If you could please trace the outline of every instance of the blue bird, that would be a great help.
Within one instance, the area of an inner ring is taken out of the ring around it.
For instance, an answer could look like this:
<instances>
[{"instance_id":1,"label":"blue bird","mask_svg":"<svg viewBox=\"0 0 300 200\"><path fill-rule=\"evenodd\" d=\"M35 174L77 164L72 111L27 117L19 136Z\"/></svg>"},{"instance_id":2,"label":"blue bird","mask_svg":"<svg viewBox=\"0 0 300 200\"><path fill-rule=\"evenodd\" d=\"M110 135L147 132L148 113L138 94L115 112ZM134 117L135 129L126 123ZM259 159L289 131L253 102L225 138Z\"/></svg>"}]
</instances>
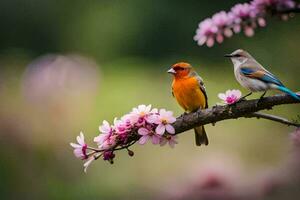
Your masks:
<instances>
[{"instance_id":1,"label":"blue bird","mask_svg":"<svg viewBox=\"0 0 300 200\"><path fill-rule=\"evenodd\" d=\"M247 52L243 50L239 49L232 53L224 56L230 58L234 66L234 72L236 80L245 88L251 91L250 93L243 97L244 98L252 94L252 92L264 92L260 99L265 95L267 91L273 89L281 91L300 101L300 96L293 92L289 89L283 85L283 84L279 79L266 69L259 63Z\"/></svg>"}]
</instances>

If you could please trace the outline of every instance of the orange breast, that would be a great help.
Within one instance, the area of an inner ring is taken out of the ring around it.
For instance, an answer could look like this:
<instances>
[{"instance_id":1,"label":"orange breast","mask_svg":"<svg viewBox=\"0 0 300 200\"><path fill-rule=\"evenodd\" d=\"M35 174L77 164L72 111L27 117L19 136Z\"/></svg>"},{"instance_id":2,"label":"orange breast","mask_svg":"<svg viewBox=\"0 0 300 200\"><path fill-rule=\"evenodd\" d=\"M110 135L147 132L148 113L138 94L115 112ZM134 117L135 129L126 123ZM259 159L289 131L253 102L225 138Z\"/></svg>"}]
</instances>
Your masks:
<instances>
[{"instance_id":1,"label":"orange breast","mask_svg":"<svg viewBox=\"0 0 300 200\"><path fill-rule=\"evenodd\" d=\"M189 111L194 111L200 108L205 108L206 101L205 96L201 90L198 82L196 78L192 77L188 78L176 79L175 78L172 85L173 93L177 101L184 110Z\"/></svg>"}]
</instances>

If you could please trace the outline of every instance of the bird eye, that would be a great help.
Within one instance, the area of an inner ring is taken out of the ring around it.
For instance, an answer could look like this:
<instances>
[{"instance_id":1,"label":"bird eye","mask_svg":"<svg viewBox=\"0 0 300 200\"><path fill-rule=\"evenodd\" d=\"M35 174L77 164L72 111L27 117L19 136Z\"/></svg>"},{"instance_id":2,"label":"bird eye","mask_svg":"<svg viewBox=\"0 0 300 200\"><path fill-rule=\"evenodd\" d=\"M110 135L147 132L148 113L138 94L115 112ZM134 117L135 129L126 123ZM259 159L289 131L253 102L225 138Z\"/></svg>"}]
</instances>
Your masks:
<instances>
[{"instance_id":1,"label":"bird eye","mask_svg":"<svg viewBox=\"0 0 300 200\"><path fill-rule=\"evenodd\" d=\"M178 67L174 67L175 72L176 71L180 71L184 70L184 68L177 66Z\"/></svg>"},{"instance_id":2,"label":"bird eye","mask_svg":"<svg viewBox=\"0 0 300 200\"><path fill-rule=\"evenodd\" d=\"M236 54L235 57L242 57L242 55L240 54Z\"/></svg>"}]
</instances>

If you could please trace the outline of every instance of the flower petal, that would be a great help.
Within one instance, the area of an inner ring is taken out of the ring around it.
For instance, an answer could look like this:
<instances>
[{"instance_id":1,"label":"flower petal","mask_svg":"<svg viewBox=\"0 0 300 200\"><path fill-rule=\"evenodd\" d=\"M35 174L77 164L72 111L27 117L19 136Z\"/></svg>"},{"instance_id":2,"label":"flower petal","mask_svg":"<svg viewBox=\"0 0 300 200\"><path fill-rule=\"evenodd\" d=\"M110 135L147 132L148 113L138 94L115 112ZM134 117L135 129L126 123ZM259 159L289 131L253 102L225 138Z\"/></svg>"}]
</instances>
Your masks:
<instances>
[{"instance_id":1,"label":"flower petal","mask_svg":"<svg viewBox=\"0 0 300 200\"><path fill-rule=\"evenodd\" d=\"M153 123L158 124L159 124L159 119L158 115L154 114L151 115L147 117L146 116L146 121L149 123L155 124Z\"/></svg>"},{"instance_id":2,"label":"flower petal","mask_svg":"<svg viewBox=\"0 0 300 200\"><path fill-rule=\"evenodd\" d=\"M168 123L174 123L176 120L176 118L172 116L170 116L168 120Z\"/></svg>"},{"instance_id":3,"label":"flower petal","mask_svg":"<svg viewBox=\"0 0 300 200\"><path fill-rule=\"evenodd\" d=\"M139 128L138 130L138 134L141 135L143 135L144 136L149 134L149 130L145 128Z\"/></svg>"},{"instance_id":4,"label":"flower petal","mask_svg":"<svg viewBox=\"0 0 300 200\"><path fill-rule=\"evenodd\" d=\"M87 170L87 169L91 163L95 160L94 156L93 156L86 162L85 162L83 166L84 166L84 171L86 174Z\"/></svg>"},{"instance_id":5,"label":"flower petal","mask_svg":"<svg viewBox=\"0 0 300 200\"><path fill-rule=\"evenodd\" d=\"M167 132L171 134L175 134L175 130L173 126L169 124L165 125Z\"/></svg>"},{"instance_id":6,"label":"flower petal","mask_svg":"<svg viewBox=\"0 0 300 200\"><path fill-rule=\"evenodd\" d=\"M143 145L147 142L150 137L149 135L145 135L141 137L138 142L139 144Z\"/></svg>"},{"instance_id":7,"label":"flower petal","mask_svg":"<svg viewBox=\"0 0 300 200\"><path fill-rule=\"evenodd\" d=\"M159 135L163 135L165 131L165 125L161 124L160 124L156 127L155 132Z\"/></svg>"},{"instance_id":8,"label":"flower petal","mask_svg":"<svg viewBox=\"0 0 300 200\"><path fill-rule=\"evenodd\" d=\"M70 143L70 145L74 148L81 148L82 146L78 144L74 143Z\"/></svg>"},{"instance_id":9,"label":"flower petal","mask_svg":"<svg viewBox=\"0 0 300 200\"><path fill-rule=\"evenodd\" d=\"M154 144L155 145L160 143L160 137L157 135L153 135L152 138L152 144Z\"/></svg>"},{"instance_id":10,"label":"flower petal","mask_svg":"<svg viewBox=\"0 0 300 200\"><path fill-rule=\"evenodd\" d=\"M226 99L226 95L223 93L219 93L218 96L221 100L225 101Z\"/></svg>"}]
</instances>

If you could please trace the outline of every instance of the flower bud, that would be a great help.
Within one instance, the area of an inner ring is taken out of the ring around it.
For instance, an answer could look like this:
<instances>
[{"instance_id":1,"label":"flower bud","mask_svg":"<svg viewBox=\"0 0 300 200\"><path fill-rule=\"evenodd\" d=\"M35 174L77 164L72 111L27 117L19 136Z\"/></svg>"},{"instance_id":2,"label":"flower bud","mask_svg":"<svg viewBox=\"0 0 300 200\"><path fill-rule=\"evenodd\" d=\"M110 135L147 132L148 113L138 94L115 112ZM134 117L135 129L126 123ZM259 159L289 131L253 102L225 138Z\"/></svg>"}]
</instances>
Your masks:
<instances>
[{"instance_id":1,"label":"flower bud","mask_svg":"<svg viewBox=\"0 0 300 200\"><path fill-rule=\"evenodd\" d=\"M133 155L134 157L134 152L131 150L127 149L128 153L128 155L132 157Z\"/></svg>"}]
</instances>

